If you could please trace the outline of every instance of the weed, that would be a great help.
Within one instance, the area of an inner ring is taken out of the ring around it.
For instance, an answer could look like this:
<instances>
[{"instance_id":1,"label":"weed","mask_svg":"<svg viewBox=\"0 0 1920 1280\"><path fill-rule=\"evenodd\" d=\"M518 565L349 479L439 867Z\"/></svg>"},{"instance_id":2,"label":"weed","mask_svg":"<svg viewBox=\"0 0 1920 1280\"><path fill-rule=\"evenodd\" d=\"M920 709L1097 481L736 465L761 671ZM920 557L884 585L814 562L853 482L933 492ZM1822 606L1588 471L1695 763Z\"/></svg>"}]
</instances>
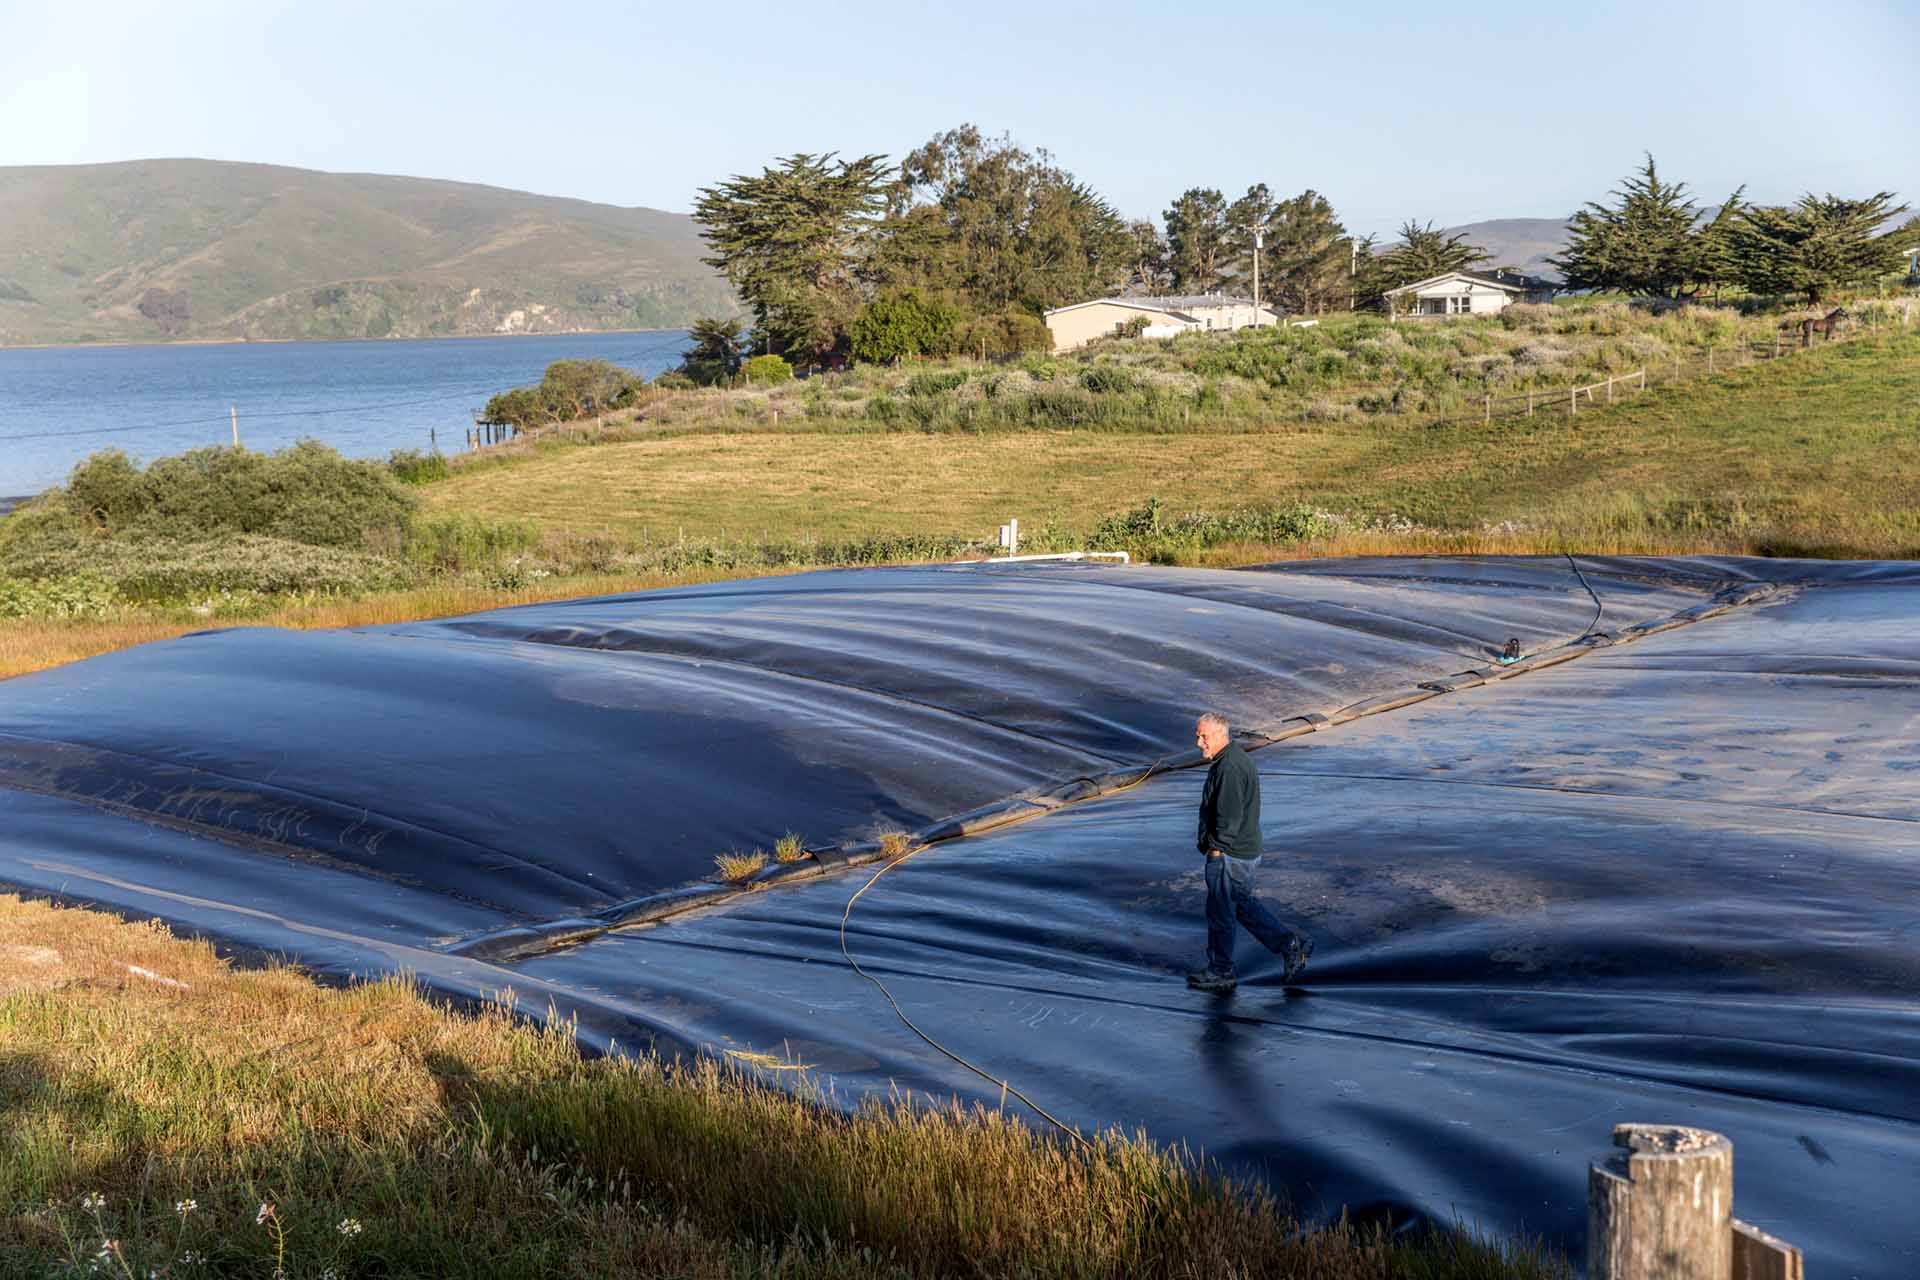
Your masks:
<instances>
[{"instance_id":1,"label":"weed","mask_svg":"<svg viewBox=\"0 0 1920 1280\"><path fill-rule=\"evenodd\" d=\"M774 858L781 863L792 863L805 859L808 855L801 836L797 833L790 831L781 836L774 846Z\"/></svg>"},{"instance_id":2,"label":"weed","mask_svg":"<svg viewBox=\"0 0 1920 1280\"><path fill-rule=\"evenodd\" d=\"M714 861L721 877L725 882L737 884L744 882L767 865L768 857L764 851L755 850L746 854L730 853L718 855Z\"/></svg>"}]
</instances>

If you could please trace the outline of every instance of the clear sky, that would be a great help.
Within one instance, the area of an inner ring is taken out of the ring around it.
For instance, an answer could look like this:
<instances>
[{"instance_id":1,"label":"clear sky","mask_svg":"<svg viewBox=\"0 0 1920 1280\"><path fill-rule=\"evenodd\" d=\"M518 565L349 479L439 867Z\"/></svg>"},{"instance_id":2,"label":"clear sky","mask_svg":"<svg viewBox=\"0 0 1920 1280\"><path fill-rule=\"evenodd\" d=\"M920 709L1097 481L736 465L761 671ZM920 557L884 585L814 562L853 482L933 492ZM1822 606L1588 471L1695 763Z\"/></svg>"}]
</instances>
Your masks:
<instances>
[{"instance_id":1,"label":"clear sky","mask_svg":"<svg viewBox=\"0 0 1920 1280\"><path fill-rule=\"evenodd\" d=\"M688 210L699 186L798 150L898 154L962 121L1047 149L1130 217L1157 214L1187 186L1324 191L1353 230L1385 233L1409 216L1449 225L1493 217L1556 216L1603 194L1648 151L1710 203L1743 181L1753 197L1778 201L1808 190L1858 195L1885 188L1920 197L1920 0L1757 0L1569 5L1560 0L1464 3L1102 3L762 4L392 0L0 1L0 166L191 156L455 179L619 204Z\"/></svg>"}]
</instances>

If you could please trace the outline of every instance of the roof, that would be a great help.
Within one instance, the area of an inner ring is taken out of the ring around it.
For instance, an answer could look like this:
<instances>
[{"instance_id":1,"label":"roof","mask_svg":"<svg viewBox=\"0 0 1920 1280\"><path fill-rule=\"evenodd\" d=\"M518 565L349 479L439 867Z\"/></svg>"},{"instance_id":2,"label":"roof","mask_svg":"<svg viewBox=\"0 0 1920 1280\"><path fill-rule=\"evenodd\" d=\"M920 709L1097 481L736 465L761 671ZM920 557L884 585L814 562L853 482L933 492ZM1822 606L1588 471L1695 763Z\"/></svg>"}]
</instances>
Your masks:
<instances>
[{"instance_id":1,"label":"roof","mask_svg":"<svg viewBox=\"0 0 1920 1280\"><path fill-rule=\"evenodd\" d=\"M1464 270L1447 272L1386 291L1389 295L1393 295L1417 290L1451 279L1460 279L1499 288L1509 292L1522 293L1554 288L1551 282L1528 276L1516 276L1499 273Z\"/></svg>"},{"instance_id":2,"label":"roof","mask_svg":"<svg viewBox=\"0 0 1920 1280\"><path fill-rule=\"evenodd\" d=\"M1191 310L1232 306L1253 306L1253 299L1245 296L1207 294L1172 296L1126 296L1095 299L1048 310L1045 314L1049 316L1095 305L1114 305L1138 310L1167 313L1191 320L1191 316L1182 314ZM1270 304L1263 309L1274 311Z\"/></svg>"}]
</instances>

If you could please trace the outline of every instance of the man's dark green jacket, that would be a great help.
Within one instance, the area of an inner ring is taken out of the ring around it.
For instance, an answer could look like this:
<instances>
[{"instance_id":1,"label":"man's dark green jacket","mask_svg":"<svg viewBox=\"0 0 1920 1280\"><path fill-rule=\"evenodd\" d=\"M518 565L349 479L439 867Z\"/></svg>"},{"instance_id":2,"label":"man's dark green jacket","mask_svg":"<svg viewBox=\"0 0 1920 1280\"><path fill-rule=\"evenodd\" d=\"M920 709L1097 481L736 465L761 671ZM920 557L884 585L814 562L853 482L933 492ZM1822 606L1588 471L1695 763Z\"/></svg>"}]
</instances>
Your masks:
<instances>
[{"instance_id":1,"label":"man's dark green jacket","mask_svg":"<svg viewBox=\"0 0 1920 1280\"><path fill-rule=\"evenodd\" d=\"M1216 848L1231 856L1246 858L1259 857L1262 851L1260 824L1260 786L1258 773L1243 749L1231 742L1214 757L1203 787L1198 823L1198 848L1204 856Z\"/></svg>"}]
</instances>

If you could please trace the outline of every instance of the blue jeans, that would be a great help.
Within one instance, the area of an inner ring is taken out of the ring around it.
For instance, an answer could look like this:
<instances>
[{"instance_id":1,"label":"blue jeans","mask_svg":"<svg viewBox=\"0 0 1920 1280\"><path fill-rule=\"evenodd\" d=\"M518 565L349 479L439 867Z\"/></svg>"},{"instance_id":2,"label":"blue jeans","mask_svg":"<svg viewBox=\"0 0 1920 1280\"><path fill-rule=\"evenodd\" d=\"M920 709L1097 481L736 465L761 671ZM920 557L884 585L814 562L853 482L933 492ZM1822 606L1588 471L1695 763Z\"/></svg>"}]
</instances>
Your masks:
<instances>
[{"instance_id":1,"label":"blue jeans","mask_svg":"<svg viewBox=\"0 0 1920 1280\"><path fill-rule=\"evenodd\" d=\"M1213 973L1232 976L1235 972L1233 957L1236 924L1243 926L1267 949L1282 956L1296 936L1253 896L1252 880L1261 858L1245 859L1224 855L1205 857L1205 878L1208 891L1206 909L1208 931L1207 954L1208 967Z\"/></svg>"}]
</instances>

